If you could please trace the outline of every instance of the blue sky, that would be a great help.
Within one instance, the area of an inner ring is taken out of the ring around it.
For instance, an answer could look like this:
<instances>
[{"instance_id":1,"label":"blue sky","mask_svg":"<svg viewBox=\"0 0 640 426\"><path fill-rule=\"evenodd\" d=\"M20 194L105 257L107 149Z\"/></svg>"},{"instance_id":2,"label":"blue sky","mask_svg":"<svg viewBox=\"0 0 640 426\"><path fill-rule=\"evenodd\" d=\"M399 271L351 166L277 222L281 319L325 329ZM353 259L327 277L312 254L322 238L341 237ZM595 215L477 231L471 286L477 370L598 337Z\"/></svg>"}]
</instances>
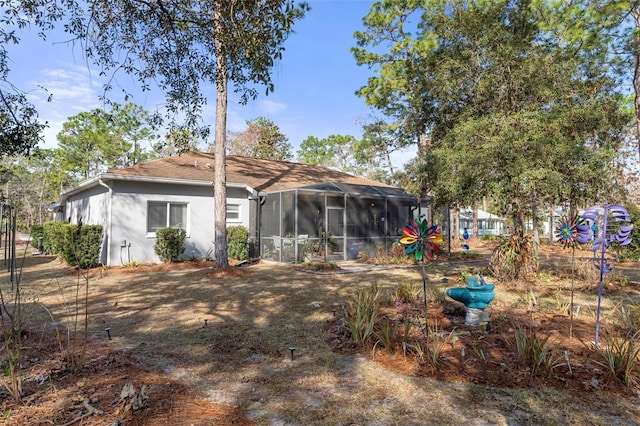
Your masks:
<instances>
[{"instance_id":1,"label":"blue sky","mask_svg":"<svg viewBox=\"0 0 640 426\"><path fill-rule=\"evenodd\" d=\"M235 94L230 93L228 108L228 130L241 131L246 128L246 120L262 116L272 120L288 138L296 151L300 143L309 136L321 138L334 134L361 136L361 122L375 112L366 106L363 99L356 96L355 91L364 85L373 72L367 68L357 66L349 49L356 44L352 33L363 29L362 20L374 1L360 0L310 0L312 11L294 26L295 31L286 42L283 58L274 68L272 75L276 91L264 97L264 89L260 91L261 96L245 106L240 105ZM50 34L45 42L31 34L22 33L23 41L18 47L9 46L11 71L10 80L19 88L28 92L32 102L37 106L41 119L50 123L46 131L44 147L53 147L57 145L56 135L67 118L80 112L104 106L99 99L103 83L96 68L86 62L79 47L73 47L66 43L64 34ZM152 112L164 102L161 91L135 92L132 101ZM124 87L135 87L134 79L121 72L116 81ZM210 123L214 122L214 101L212 96L204 117ZM413 155L407 152L398 154L394 162L400 164ZM109 96L114 101L124 103L119 92L116 88ZM52 102L46 102L46 93L37 88L43 86L54 96Z\"/></svg>"}]
</instances>

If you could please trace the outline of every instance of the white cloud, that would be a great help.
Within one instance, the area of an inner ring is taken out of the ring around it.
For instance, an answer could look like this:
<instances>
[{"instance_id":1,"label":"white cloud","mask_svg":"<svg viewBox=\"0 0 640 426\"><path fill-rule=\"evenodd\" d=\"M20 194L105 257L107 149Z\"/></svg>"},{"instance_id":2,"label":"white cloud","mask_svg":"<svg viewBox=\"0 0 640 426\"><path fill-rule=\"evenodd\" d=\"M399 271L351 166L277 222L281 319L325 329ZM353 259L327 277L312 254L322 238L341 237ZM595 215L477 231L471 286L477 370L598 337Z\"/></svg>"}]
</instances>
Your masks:
<instances>
[{"instance_id":1,"label":"white cloud","mask_svg":"<svg viewBox=\"0 0 640 426\"><path fill-rule=\"evenodd\" d=\"M272 101L273 100L259 100L259 109L267 114L277 114L287 109L287 105L285 103Z\"/></svg>"},{"instance_id":2,"label":"white cloud","mask_svg":"<svg viewBox=\"0 0 640 426\"><path fill-rule=\"evenodd\" d=\"M40 71L41 81L31 81L32 86L40 86L45 87L52 96L52 102L65 102L65 108L74 107L68 103L79 104L83 109L87 105L96 105L98 96L101 85L93 82L89 71L85 68L75 67L76 70L63 69L59 68L54 69L48 68Z\"/></svg>"},{"instance_id":3,"label":"white cloud","mask_svg":"<svg viewBox=\"0 0 640 426\"><path fill-rule=\"evenodd\" d=\"M63 123L70 117L84 111L89 111L101 106L98 95L102 86L92 80L90 71L85 67L72 65L65 69L61 68L44 68L39 71L37 76L27 83L33 88L29 91L28 98L38 110L40 121L47 122L48 126L44 131L44 142L41 147L52 148L57 145L56 135L60 132Z\"/></svg>"},{"instance_id":4,"label":"white cloud","mask_svg":"<svg viewBox=\"0 0 640 426\"><path fill-rule=\"evenodd\" d=\"M72 71L67 69L55 68L56 69L48 68L43 68L40 72L40 74L50 79L57 80L61 80L82 79L85 77L85 73L77 71Z\"/></svg>"}]
</instances>

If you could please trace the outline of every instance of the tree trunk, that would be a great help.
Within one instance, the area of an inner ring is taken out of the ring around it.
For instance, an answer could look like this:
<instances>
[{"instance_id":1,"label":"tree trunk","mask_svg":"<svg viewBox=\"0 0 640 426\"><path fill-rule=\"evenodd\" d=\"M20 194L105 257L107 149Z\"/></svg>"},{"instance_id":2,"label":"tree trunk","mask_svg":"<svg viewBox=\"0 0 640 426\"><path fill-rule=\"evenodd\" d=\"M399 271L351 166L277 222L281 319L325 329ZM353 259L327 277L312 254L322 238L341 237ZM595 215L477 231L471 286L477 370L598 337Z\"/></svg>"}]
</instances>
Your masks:
<instances>
[{"instance_id":1,"label":"tree trunk","mask_svg":"<svg viewBox=\"0 0 640 426\"><path fill-rule=\"evenodd\" d=\"M37 216L37 221L35 221L38 225L42 225L44 221L44 216L43 207L45 203L45 198L46 188L48 181L49 175L48 173L43 175L42 183L38 199Z\"/></svg>"},{"instance_id":2,"label":"tree trunk","mask_svg":"<svg viewBox=\"0 0 640 426\"><path fill-rule=\"evenodd\" d=\"M533 236L534 242L538 247L540 243L539 227L540 223L538 215L534 213L532 218L533 230Z\"/></svg>"},{"instance_id":3,"label":"tree trunk","mask_svg":"<svg viewBox=\"0 0 640 426\"><path fill-rule=\"evenodd\" d=\"M214 174L214 254L217 268L229 266L227 245L226 220L226 139L227 104L227 89L228 81L227 74L226 57L224 53L224 47L218 35L222 32L222 18L217 7L214 13L214 40L216 59L216 108Z\"/></svg>"},{"instance_id":4,"label":"tree trunk","mask_svg":"<svg viewBox=\"0 0 640 426\"><path fill-rule=\"evenodd\" d=\"M524 219L522 214L518 211L514 211L513 213L512 211L512 217L514 229L514 233L519 232L520 232L524 233Z\"/></svg>"},{"instance_id":5,"label":"tree trunk","mask_svg":"<svg viewBox=\"0 0 640 426\"><path fill-rule=\"evenodd\" d=\"M553 242L554 238L555 226L554 220L555 206L550 206L549 209L548 223L548 227L549 231L548 240L550 243Z\"/></svg>"},{"instance_id":6,"label":"tree trunk","mask_svg":"<svg viewBox=\"0 0 640 426\"><path fill-rule=\"evenodd\" d=\"M450 210L450 222L451 226L450 231L451 237L454 239L458 239L460 236L459 213L459 209L455 208L457 209Z\"/></svg>"},{"instance_id":7,"label":"tree trunk","mask_svg":"<svg viewBox=\"0 0 640 426\"><path fill-rule=\"evenodd\" d=\"M633 84L635 97L634 100L636 129L637 133L636 135L638 142L638 152L640 157L640 35L636 35L634 41L635 42L631 44L636 47L633 54L635 62L633 78ZM631 10L631 14L634 20L636 31L640 30L640 7L633 7Z\"/></svg>"},{"instance_id":8,"label":"tree trunk","mask_svg":"<svg viewBox=\"0 0 640 426\"><path fill-rule=\"evenodd\" d=\"M395 172L391 158L391 154L389 149L385 149L386 159L387 163L390 173L390 175L394 184L396 183Z\"/></svg>"},{"instance_id":9,"label":"tree trunk","mask_svg":"<svg viewBox=\"0 0 640 426\"><path fill-rule=\"evenodd\" d=\"M473 204L472 213L472 228L473 226L472 237L475 239L477 239L479 235L478 232L478 212L477 201L474 200Z\"/></svg>"}]
</instances>

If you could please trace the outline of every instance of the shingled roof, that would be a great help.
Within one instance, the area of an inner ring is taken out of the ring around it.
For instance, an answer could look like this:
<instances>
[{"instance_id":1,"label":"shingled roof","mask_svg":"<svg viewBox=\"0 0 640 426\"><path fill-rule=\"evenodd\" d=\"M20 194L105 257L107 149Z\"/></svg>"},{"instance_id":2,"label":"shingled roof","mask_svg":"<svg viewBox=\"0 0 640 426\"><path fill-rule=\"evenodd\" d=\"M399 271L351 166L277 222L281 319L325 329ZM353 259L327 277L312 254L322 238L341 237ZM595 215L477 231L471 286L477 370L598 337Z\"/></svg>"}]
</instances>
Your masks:
<instances>
[{"instance_id":1,"label":"shingled roof","mask_svg":"<svg viewBox=\"0 0 640 426\"><path fill-rule=\"evenodd\" d=\"M251 157L233 156L227 156L227 183L247 185L260 192L271 192L314 185L330 182L391 188L392 186L379 182L355 176L325 167L288 162L284 162L260 159ZM184 154L155 160L121 169L110 171L109 175L136 176L150 178L185 179L183 180L210 182L214 180L214 172L213 168L214 158L213 153L190 152Z\"/></svg>"}]
</instances>

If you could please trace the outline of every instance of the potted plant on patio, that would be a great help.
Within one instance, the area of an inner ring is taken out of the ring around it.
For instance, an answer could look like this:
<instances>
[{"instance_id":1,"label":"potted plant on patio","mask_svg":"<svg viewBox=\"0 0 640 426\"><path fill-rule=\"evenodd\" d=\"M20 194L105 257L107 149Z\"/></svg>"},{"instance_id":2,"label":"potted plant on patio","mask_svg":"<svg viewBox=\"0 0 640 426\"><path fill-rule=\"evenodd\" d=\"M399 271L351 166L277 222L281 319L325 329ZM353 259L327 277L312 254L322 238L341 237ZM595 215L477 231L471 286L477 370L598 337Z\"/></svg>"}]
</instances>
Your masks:
<instances>
[{"instance_id":1,"label":"potted plant on patio","mask_svg":"<svg viewBox=\"0 0 640 426\"><path fill-rule=\"evenodd\" d=\"M313 259L313 255L318 252L319 244L318 240L314 240L306 239L299 247L302 259L302 261L306 263L310 263Z\"/></svg>"}]
</instances>

